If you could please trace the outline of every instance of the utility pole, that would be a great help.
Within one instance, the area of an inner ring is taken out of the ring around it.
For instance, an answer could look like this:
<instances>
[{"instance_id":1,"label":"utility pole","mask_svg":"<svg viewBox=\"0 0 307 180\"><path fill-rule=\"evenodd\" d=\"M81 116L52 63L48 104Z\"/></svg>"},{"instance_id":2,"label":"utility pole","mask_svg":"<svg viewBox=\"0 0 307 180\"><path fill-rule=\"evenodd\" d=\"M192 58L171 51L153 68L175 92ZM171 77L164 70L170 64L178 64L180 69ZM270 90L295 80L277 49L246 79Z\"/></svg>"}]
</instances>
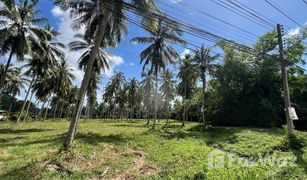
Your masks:
<instances>
[{"instance_id":1,"label":"utility pole","mask_svg":"<svg viewBox=\"0 0 307 180\"><path fill-rule=\"evenodd\" d=\"M288 81L288 77L287 70L286 68L287 64L286 60L284 56L283 41L282 36L283 36L282 32L282 28L280 24L277 24L278 39L279 49L279 53L281 64L281 69L283 82L284 98L285 107L287 123L288 134L292 135L294 132L294 128L292 119L290 117L290 112L291 105L289 92Z\"/></svg>"}]
</instances>

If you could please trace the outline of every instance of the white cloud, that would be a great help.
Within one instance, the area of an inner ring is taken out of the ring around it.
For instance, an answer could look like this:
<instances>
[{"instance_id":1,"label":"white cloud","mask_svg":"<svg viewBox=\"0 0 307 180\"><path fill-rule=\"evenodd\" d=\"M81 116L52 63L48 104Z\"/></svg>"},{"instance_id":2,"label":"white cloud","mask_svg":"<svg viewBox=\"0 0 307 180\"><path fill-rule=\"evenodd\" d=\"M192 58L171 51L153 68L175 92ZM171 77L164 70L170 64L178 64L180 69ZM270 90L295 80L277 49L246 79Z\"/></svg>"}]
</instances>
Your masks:
<instances>
[{"instance_id":1,"label":"white cloud","mask_svg":"<svg viewBox=\"0 0 307 180\"><path fill-rule=\"evenodd\" d=\"M186 55L191 53L191 50L187 49L183 49L185 50L180 54L180 58L184 58L185 56Z\"/></svg>"},{"instance_id":2,"label":"white cloud","mask_svg":"<svg viewBox=\"0 0 307 180\"><path fill-rule=\"evenodd\" d=\"M64 15L65 13L60 7L56 6L51 10L51 13L56 17L60 17Z\"/></svg>"},{"instance_id":3,"label":"white cloud","mask_svg":"<svg viewBox=\"0 0 307 180\"><path fill-rule=\"evenodd\" d=\"M129 66L134 66L135 65L132 61L131 63L130 61Z\"/></svg>"},{"instance_id":4,"label":"white cloud","mask_svg":"<svg viewBox=\"0 0 307 180\"><path fill-rule=\"evenodd\" d=\"M297 27L295 28L290 30L288 34L288 36L291 36L289 37L294 36L300 36L300 35L302 32L303 28L301 27ZM304 26L305 30L307 27L307 22L305 22L304 24L305 28Z\"/></svg>"},{"instance_id":5,"label":"white cloud","mask_svg":"<svg viewBox=\"0 0 307 180\"><path fill-rule=\"evenodd\" d=\"M291 29L288 34L290 36L295 36L299 35L301 29L299 28L294 28L296 29Z\"/></svg>"},{"instance_id":6,"label":"white cloud","mask_svg":"<svg viewBox=\"0 0 307 180\"><path fill-rule=\"evenodd\" d=\"M121 65L124 64L124 61L122 57L114 55L113 55L109 57L108 56L109 68L109 69L105 71L104 75L109 78L114 74L114 70L116 67Z\"/></svg>"},{"instance_id":7,"label":"white cloud","mask_svg":"<svg viewBox=\"0 0 307 180\"><path fill-rule=\"evenodd\" d=\"M182 0L171 0L171 3L176 4L182 2Z\"/></svg>"}]
</instances>

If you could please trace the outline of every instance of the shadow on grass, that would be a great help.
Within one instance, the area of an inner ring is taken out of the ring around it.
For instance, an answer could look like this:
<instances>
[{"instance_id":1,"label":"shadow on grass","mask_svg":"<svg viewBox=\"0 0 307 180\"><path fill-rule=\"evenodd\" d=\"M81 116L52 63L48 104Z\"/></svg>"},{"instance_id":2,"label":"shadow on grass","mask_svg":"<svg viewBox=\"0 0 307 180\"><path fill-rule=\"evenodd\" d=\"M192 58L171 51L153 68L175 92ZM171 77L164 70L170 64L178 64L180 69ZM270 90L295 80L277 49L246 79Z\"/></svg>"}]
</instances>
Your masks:
<instances>
[{"instance_id":1,"label":"shadow on grass","mask_svg":"<svg viewBox=\"0 0 307 180\"><path fill-rule=\"evenodd\" d=\"M25 139L25 137L23 136L16 136L18 137L8 138L0 138L0 143L5 143L10 142L16 140Z\"/></svg>"},{"instance_id":2,"label":"shadow on grass","mask_svg":"<svg viewBox=\"0 0 307 180\"><path fill-rule=\"evenodd\" d=\"M14 143L7 141L3 143L0 144L0 148L3 147L8 147L21 146L38 145L38 144L51 145L59 144L63 142L64 142L65 136L66 138L66 133L58 135L55 135L57 136L51 138L50 136L47 137L43 139L33 141L19 142L14 142ZM24 137L21 139L25 139ZM17 138L12 138L15 139ZM20 140L20 137L19 138Z\"/></svg>"},{"instance_id":3,"label":"shadow on grass","mask_svg":"<svg viewBox=\"0 0 307 180\"><path fill-rule=\"evenodd\" d=\"M129 124L113 124L109 126L120 127L146 127L148 126L144 123L142 126L141 124L137 125L133 123Z\"/></svg>"},{"instance_id":4,"label":"shadow on grass","mask_svg":"<svg viewBox=\"0 0 307 180\"><path fill-rule=\"evenodd\" d=\"M53 131L53 129L39 129L35 128L27 129L12 129L9 128L5 129L0 129L0 134L12 134L27 133L42 132Z\"/></svg>"},{"instance_id":5,"label":"shadow on grass","mask_svg":"<svg viewBox=\"0 0 307 180\"><path fill-rule=\"evenodd\" d=\"M116 135L111 134L106 136L103 136L97 133L92 133L88 132L90 133L79 133L77 134L75 139L82 142L83 143L93 145L97 145L100 143L110 143L118 145L122 144L128 141L129 138L124 136L121 134L114 134Z\"/></svg>"}]
</instances>

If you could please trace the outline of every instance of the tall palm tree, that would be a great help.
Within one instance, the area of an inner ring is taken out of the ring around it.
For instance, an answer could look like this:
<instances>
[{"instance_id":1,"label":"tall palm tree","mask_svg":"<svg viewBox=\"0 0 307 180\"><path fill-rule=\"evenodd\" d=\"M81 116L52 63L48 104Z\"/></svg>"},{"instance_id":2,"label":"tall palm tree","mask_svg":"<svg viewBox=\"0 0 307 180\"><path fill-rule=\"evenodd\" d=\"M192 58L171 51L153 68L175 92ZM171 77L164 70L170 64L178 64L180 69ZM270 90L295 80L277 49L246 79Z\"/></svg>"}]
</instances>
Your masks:
<instances>
[{"instance_id":1,"label":"tall palm tree","mask_svg":"<svg viewBox=\"0 0 307 180\"><path fill-rule=\"evenodd\" d=\"M166 125L170 124L169 123L169 116L171 108L171 102L174 98L175 97L176 89L175 80L173 80L174 75L172 73L169 69L167 69L162 76L162 83L159 90L162 92L162 96L166 105L167 108L166 108L168 112L168 116Z\"/></svg>"},{"instance_id":2,"label":"tall palm tree","mask_svg":"<svg viewBox=\"0 0 307 180\"><path fill-rule=\"evenodd\" d=\"M45 76L52 76L56 73L55 71L57 68L59 58L59 60L64 59L65 55L62 49L66 47L64 44L58 42L54 42L53 40L58 34L58 32L54 31L50 26L46 26L45 30L49 35L47 36L43 34L38 35L39 40L39 44L31 44L32 53L30 58L28 58L29 63L24 67L29 67L25 74L31 77L32 77L28 90L26 94L24 103L17 121L20 121L21 116L26 106L27 99L32 87L32 85ZM32 91L30 97L27 110L29 109L34 91Z\"/></svg>"},{"instance_id":3,"label":"tall palm tree","mask_svg":"<svg viewBox=\"0 0 307 180\"><path fill-rule=\"evenodd\" d=\"M89 84L90 78L92 74L93 68L94 63L100 48L104 49L111 46L117 46L115 45L123 39L123 35L127 33L127 29L125 21L127 17L127 5L135 8L135 11L142 15L147 14L148 10L150 10L155 7L154 4L154 0L112 0L104 2L96 1L86 1L65 0L58 2L65 8L70 9L71 14L73 18L74 22L72 26L75 30L85 26L86 32L85 32L87 39L93 39L93 46L91 50L86 69L84 77L81 84L77 99L73 117L68 131L67 140L65 146L66 149L69 149L72 143L76 130L79 118L80 111L82 110L82 103Z\"/></svg>"},{"instance_id":4,"label":"tall palm tree","mask_svg":"<svg viewBox=\"0 0 307 180\"><path fill-rule=\"evenodd\" d=\"M151 36L149 37L137 37L132 39L131 42L136 43L150 43L150 45L142 52L140 56L141 60L141 63L144 63L143 70L146 69L149 64L151 64L148 73L155 75L155 82L156 80L155 89L155 95L158 96L158 79L159 73L162 69L164 71L169 63L173 64L179 56L175 49L171 45L175 43L184 44L186 42L181 39L182 31L178 28L173 26L169 26L164 22L162 18L159 18L156 24L151 29L147 29ZM155 114L153 126L152 128L155 129L155 125L157 117L158 103L156 98L155 105Z\"/></svg>"},{"instance_id":5,"label":"tall palm tree","mask_svg":"<svg viewBox=\"0 0 307 180\"><path fill-rule=\"evenodd\" d=\"M90 80L89 85L90 88L88 89L87 94L87 107L85 115L86 119L87 118L89 117L92 111L97 100L97 90L99 90L99 86L98 85L100 81L100 71L93 71L93 75Z\"/></svg>"},{"instance_id":6,"label":"tall palm tree","mask_svg":"<svg viewBox=\"0 0 307 180\"><path fill-rule=\"evenodd\" d=\"M186 108L187 100L192 98L194 90L196 89L197 70L196 66L192 63L193 57L191 54L187 54L181 61L180 63L178 76L176 77L181 80L180 81L177 87L178 94L182 96L184 101L184 105L183 120L182 127L184 126L187 118L186 113Z\"/></svg>"},{"instance_id":7,"label":"tall palm tree","mask_svg":"<svg viewBox=\"0 0 307 180\"><path fill-rule=\"evenodd\" d=\"M114 119L115 108L116 104L120 104L120 107L123 108L125 104L126 100L126 81L123 73L117 73L112 77L110 82L107 84L104 95L103 94L106 103L108 103L111 108L112 106L112 118Z\"/></svg>"},{"instance_id":8,"label":"tall palm tree","mask_svg":"<svg viewBox=\"0 0 307 180\"><path fill-rule=\"evenodd\" d=\"M1 93L6 75L13 56L15 54L18 60L23 60L26 54L31 54L31 44L40 44L38 37L45 36L50 36L50 33L43 28L37 26L48 21L44 18L38 18L37 15L41 12L36 9L37 1L32 1L28 0L22 1L18 3L14 0L1 0L0 11L0 16L2 17L0 25L0 55L3 55L9 53L9 57L7 61L3 76L0 79L0 93Z\"/></svg>"},{"instance_id":9,"label":"tall palm tree","mask_svg":"<svg viewBox=\"0 0 307 180\"><path fill-rule=\"evenodd\" d=\"M139 84L136 78L132 78L128 84L128 90L127 94L128 98L128 104L130 111L130 118L135 118L135 111L137 103L137 93L139 88L138 85Z\"/></svg>"},{"instance_id":10,"label":"tall palm tree","mask_svg":"<svg viewBox=\"0 0 307 180\"><path fill-rule=\"evenodd\" d=\"M54 87L54 92L61 101L57 101L57 103L56 108L57 106L58 108L58 103L60 103L64 104L65 102L65 100L64 100L69 93L70 89L72 85L72 80L76 79L75 78L75 77L72 73L73 69L69 66L66 60L62 59L60 64L58 64L56 69L55 72L55 79L53 79L57 82L55 86ZM57 108L55 110L55 115L56 113Z\"/></svg>"},{"instance_id":11,"label":"tall palm tree","mask_svg":"<svg viewBox=\"0 0 307 180\"><path fill-rule=\"evenodd\" d=\"M198 67L199 74L202 80L202 108L201 106L202 117L203 127L207 126L206 125L205 120L205 101L206 81L206 76L209 75L213 75L216 69L217 65L212 63L218 59L220 55L218 54L211 56L211 49L213 48L205 48L205 46L203 44L196 52L193 60L194 62Z\"/></svg>"}]
</instances>

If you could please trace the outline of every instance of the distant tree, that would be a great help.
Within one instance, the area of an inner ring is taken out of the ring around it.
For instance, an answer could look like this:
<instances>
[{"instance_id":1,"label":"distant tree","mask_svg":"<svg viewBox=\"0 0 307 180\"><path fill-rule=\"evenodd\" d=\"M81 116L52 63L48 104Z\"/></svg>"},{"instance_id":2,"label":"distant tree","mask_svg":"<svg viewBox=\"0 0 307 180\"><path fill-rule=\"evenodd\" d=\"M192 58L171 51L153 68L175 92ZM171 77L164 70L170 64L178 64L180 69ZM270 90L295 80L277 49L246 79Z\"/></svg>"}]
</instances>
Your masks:
<instances>
[{"instance_id":1,"label":"distant tree","mask_svg":"<svg viewBox=\"0 0 307 180\"><path fill-rule=\"evenodd\" d=\"M141 82L141 88L142 102L144 105L144 110L146 114L147 122L146 124L148 125L149 123L149 113L152 109L152 105L154 102L154 95L153 97L154 91L154 82L155 80L153 76L148 74L143 73L142 76L143 76L143 80Z\"/></svg>"},{"instance_id":2,"label":"distant tree","mask_svg":"<svg viewBox=\"0 0 307 180\"><path fill-rule=\"evenodd\" d=\"M162 81L162 83L159 90L162 92L162 96L164 101L166 105L167 115L167 120L166 125L170 124L169 123L169 119L171 108L171 102L174 98L176 94L176 89L175 80L173 79L174 75L172 73L168 68L161 77Z\"/></svg>"}]
</instances>

